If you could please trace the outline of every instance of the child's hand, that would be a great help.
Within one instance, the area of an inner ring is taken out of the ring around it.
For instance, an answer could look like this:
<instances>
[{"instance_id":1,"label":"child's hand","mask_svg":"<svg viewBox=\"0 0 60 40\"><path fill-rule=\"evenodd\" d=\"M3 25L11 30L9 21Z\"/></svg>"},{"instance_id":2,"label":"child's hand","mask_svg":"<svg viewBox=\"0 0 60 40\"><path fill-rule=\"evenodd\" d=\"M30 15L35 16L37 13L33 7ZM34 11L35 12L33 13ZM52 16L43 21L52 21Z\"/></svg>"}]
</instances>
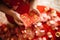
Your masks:
<instances>
[{"instance_id":1,"label":"child's hand","mask_svg":"<svg viewBox=\"0 0 60 40\"><path fill-rule=\"evenodd\" d=\"M18 13L15 17L14 15L14 19L17 24L21 26L22 24L23 26L22 20L19 14Z\"/></svg>"},{"instance_id":2,"label":"child's hand","mask_svg":"<svg viewBox=\"0 0 60 40\"><path fill-rule=\"evenodd\" d=\"M39 17L40 15L40 13L38 9L32 9L28 12L30 13L31 11L35 12Z\"/></svg>"},{"instance_id":3,"label":"child's hand","mask_svg":"<svg viewBox=\"0 0 60 40\"><path fill-rule=\"evenodd\" d=\"M0 10L4 12L8 15L12 16L17 24L19 25L23 25L23 23L21 23L21 21L20 14L13 10L8 8L8 7L2 4L1 6L0 4Z\"/></svg>"},{"instance_id":4,"label":"child's hand","mask_svg":"<svg viewBox=\"0 0 60 40\"><path fill-rule=\"evenodd\" d=\"M23 25L22 20L19 13L18 13L14 11L12 12L15 13L13 16L15 22L19 25Z\"/></svg>"}]
</instances>

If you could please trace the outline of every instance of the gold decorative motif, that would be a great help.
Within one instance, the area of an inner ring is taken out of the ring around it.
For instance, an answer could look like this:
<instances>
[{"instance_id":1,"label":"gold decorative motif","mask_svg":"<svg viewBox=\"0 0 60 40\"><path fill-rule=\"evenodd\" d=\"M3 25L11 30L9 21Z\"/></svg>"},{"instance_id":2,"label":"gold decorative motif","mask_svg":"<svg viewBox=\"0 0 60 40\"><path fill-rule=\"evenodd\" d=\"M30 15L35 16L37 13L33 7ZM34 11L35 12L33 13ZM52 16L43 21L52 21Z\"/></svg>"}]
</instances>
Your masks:
<instances>
[{"instance_id":1,"label":"gold decorative motif","mask_svg":"<svg viewBox=\"0 0 60 40\"><path fill-rule=\"evenodd\" d=\"M51 16L55 16L53 17L57 16L56 11L54 10L51 11Z\"/></svg>"},{"instance_id":2,"label":"gold decorative motif","mask_svg":"<svg viewBox=\"0 0 60 40\"><path fill-rule=\"evenodd\" d=\"M56 11L54 10L52 10L51 13L56 13Z\"/></svg>"},{"instance_id":3,"label":"gold decorative motif","mask_svg":"<svg viewBox=\"0 0 60 40\"><path fill-rule=\"evenodd\" d=\"M23 15L20 16L24 19L26 17Z\"/></svg>"},{"instance_id":4,"label":"gold decorative motif","mask_svg":"<svg viewBox=\"0 0 60 40\"><path fill-rule=\"evenodd\" d=\"M60 37L60 32L57 32L55 33L56 37Z\"/></svg>"},{"instance_id":5,"label":"gold decorative motif","mask_svg":"<svg viewBox=\"0 0 60 40\"><path fill-rule=\"evenodd\" d=\"M37 20L38 16L36 15L34 15L34 19Z\"/></svg>"},{"instance_id":6,"label":"gold decorative motif","mask_svg":"<svg viewBox=\"0 0 60 40\"><path fill-rule=\"evenodd\" d=\"M49 9L49 7L47 7L43 9L45 10L43 11L47 12Z\"/></svg>"},{"instance_id":7,"label":"gold decorative motif","mask_svg":"<svg viewBox=\"0 0 60 40\"><path fill-rule=\"evenodd\" d=\"M48 32L47 34L49 38L52 38L53 37L51 33L52 32Z\"/></svg>"}]
</instances>

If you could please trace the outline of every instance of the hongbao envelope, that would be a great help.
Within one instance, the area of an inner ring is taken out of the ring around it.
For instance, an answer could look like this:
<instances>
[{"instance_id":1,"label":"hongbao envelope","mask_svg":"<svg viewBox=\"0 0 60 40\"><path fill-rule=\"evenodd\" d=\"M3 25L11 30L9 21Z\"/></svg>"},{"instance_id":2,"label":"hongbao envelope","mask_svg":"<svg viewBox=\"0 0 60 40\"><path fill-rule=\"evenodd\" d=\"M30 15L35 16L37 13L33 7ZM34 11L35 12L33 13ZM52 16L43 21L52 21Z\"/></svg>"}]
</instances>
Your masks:
<instances>
[{"instance_id":1,"label":"hongbao envelope","mask_svg":"<svg viewBox=\"0 0 60 40\"><path fill-rule=\"evenodd\" d=\"M35 23L41 20L40 19L40 18L35 12L31 11L30 13L26 13L22 14L21 15L22 20L25 26L26 27L30 26ZM47 15L48 14L49 16L49 12L50 14L52 10L55 10L53 8L49 8L49 10L47 12L45 11L46 6L37 6L38 11L39 9L40 14L46 12ZM60 12L56 11L57 16L59 16L60 18Z\"/></svg>"},{"instance_id":2,"label":"hongbao envelope","mask_svg":"<svg viewBox=\"0 0 60 40\"><path fill-rule=\"evenodd\" d=\"M25 26L26 27L30 26L35 23L39 21L39 18L37 14L33 12L29 13L25 13L21 15L22 20Z\"/></svg>"}]
</instances>

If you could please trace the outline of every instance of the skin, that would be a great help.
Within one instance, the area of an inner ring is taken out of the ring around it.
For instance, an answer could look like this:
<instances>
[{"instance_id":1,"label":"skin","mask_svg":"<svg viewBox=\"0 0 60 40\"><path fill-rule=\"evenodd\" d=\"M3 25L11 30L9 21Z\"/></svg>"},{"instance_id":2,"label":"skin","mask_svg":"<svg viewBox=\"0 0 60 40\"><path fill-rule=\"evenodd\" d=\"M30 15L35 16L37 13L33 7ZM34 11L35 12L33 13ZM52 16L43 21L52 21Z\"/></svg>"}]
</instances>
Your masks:
<instances>
[{"instance_id":1,"label":"skin","mask_svg":"<svg viewBox=\"0 0 60 40\"><path fill-rule=\"evenodd\" d=\"M24 24L22 23L21 22L20 14L19 14L13 10L8 8L8 7L2 4L0 6L0 11L2 11L11 16L16 20L17 20L18 24L19 22L21 26L22 25Z\"/></svg>"},{"instance_id":2,"label":"skin","mask_svg":"<svg viewBox=\"0 0 60 40\"><path fill-rule=\"evenodd\" d=\"M8 7L2 4L0 6L0 10L13 17L15 21L18 25L23 25L22 20L20 17L20 14L13 10L8 8ZM35 0L22 0L25 2L30 4L30 9L29 14L30 12L30 11L34 11L35 12L39 15L39 11L35 8L34 8L33 4L34 5ZM17 9L17 8L16 7L16 9Z\"/></svg>"}]
</instances>

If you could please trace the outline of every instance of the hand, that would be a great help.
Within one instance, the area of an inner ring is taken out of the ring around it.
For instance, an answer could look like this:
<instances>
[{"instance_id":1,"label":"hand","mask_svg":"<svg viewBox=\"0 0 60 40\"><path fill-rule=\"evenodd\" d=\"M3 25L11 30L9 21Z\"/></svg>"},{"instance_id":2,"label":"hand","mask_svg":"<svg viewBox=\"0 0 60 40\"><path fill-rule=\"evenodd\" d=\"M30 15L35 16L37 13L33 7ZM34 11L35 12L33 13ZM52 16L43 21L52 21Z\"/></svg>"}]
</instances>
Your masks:
<instances>
[{"instance_id":1,"label":"hand","mask_svg":"<svg viewBox=\"0 0 60 40\"><path fill-rule=\"evenodd\" d=\"M8 7L2 4L1 6L0 4L0 10L4 12L8 15L12 16L17 24L19 25L23 25L24 24L20 21L22 21L20 17L20 14L13 10L8 8Z\"/></svg>"},{"instance_id":2,"label":"hand","mask_svg":"<svg viewBox=\"0 0 60 40\"><path fill-rule=\"evenodd\" d=\"M13 15L14 20L17 24L21 26L22 24L23 26L22 18L21 20L20 14L14 11L12 12L16 14Z\"/></svg>"},{"instance_id":3,"label":"hand","mask_svg":"<svg viewBox=\"0 0 60 40\"><path fill-rule=\"evenodd\" d=\"M35 12L39 17L40 15L40 13L38 9L32 9L28 12L30 13L31 11Z\"/></svg>"}]
</instances>

